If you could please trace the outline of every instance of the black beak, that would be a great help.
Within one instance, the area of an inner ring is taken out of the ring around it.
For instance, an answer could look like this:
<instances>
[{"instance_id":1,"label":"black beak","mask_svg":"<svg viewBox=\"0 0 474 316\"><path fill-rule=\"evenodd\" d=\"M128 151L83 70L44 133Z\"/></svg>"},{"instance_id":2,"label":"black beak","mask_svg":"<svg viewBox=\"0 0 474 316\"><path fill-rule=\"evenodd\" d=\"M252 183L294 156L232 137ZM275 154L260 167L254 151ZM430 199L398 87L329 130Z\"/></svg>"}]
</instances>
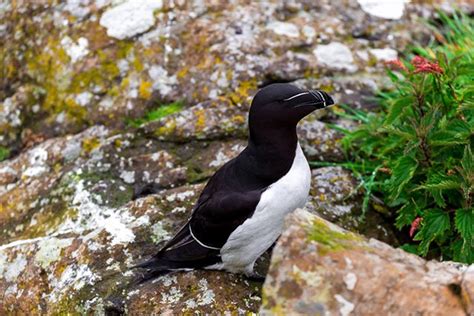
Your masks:
<instances>
[{"instance_id":1,"label":"black beak","mask_svg":"<svg viewBox=\"0 0 474 316\"><path fill-rule=\"evenodd\" d=\"M302 92L282 101L290 103L290 106L294 107L309 106L313 106L317 108L317 109L321 109L329 106L334 104L333 98L325 92L320 90L307 90L309 91Z\"/></svg>"},{"instance_id":2,"label":"black beak","mask_svg":"<svg viewBox=\"0 0 474 316\"><path fill-rule=\"evenodd\" d=\"M331 96L329 96L326 92L319 90L310 90L308 91L316 100L316 106L317 104L319 108L324 108L326 107L334 104L334 101Z\"/></svg>"}]
</instances>

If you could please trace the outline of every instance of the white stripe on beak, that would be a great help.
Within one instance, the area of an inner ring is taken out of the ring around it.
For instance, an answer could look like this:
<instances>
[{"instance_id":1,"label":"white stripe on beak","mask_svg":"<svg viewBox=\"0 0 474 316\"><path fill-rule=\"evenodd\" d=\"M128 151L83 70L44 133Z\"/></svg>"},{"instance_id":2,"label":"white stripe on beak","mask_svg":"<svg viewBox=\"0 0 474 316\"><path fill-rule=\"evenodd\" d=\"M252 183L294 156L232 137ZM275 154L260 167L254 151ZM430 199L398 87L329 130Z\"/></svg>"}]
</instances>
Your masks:
<instances>
[{"instance_id":1,"label":"white stripe on beak","mask_svg":"<svg viewBox=\"0 0 474 316\"><path fill-rule=\"evenodd\" d=\"M323 102L325 108L327 106L326 103L325 99L321 92L317 90L315 90L316 94L317 92L318 94L321 98Z\"/></svg>"}]
</instances>

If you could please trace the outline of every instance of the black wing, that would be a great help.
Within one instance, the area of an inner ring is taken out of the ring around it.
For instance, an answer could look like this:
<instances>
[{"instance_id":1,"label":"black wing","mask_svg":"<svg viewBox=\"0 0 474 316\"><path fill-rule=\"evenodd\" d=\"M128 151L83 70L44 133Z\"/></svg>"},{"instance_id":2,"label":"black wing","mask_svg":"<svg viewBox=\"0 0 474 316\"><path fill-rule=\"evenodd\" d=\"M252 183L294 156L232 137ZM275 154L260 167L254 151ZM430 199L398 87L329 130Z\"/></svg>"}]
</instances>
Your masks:
<instances>
[{"instance_id":1,"label":"black wing","mask_svg":"<svg viewBox=\"0 0 474 316\"><path fill-rule=\"evenodd\" d=\"M220 262L220 249L225 243L232 232L252 215L260 199L261 194L269 184L256 181L257 177L239 171L237 158L225 165L213 175L202 192L190 219L170 241L150 260L136 266L148 269L155 276L165 271L184 268L200 268ZM191 235L191 229L194 236Z\"/></svg>"}]
</instances>

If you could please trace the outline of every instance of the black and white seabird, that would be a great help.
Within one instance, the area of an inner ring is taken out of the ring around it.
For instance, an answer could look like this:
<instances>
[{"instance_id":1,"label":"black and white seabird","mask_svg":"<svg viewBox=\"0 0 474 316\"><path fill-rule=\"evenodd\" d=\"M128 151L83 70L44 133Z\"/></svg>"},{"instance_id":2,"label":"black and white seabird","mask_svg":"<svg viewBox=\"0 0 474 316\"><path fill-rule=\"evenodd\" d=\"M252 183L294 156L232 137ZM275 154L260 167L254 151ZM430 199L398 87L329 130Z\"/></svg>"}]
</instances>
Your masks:
<instances>
[{"instance_id":1,"label":"black and white seabird","mask_svg":"<svg viewBox=\"0 0 474 316\"><path fill-rule=\"evenodd\" d=\"M249 137L247 147L235 158L228 162L212 176L202 192L194 208L190 219L170 241L150 260L137 266L146 269L146 279L171 271L201 268L225 270L235 273L243 273L250 277L257 277L254 271L254 263L277 239L281 233L285 215L304 205L308 197L310 186L310 168L297 139L296 126L300 120L315 110L334 104L332 99L326 92L315 90L303 90L289 84L279 83L266 86L258 91L253 99L249 113Z\"/></svg>"}]
</instances>

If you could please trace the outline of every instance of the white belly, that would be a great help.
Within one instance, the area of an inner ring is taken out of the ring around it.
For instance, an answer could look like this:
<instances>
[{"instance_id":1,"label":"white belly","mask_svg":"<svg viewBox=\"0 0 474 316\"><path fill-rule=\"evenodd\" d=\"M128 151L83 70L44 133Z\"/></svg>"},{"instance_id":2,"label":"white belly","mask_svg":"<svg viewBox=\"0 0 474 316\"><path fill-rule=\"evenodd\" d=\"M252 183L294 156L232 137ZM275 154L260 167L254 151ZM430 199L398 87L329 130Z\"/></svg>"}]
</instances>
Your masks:
<instances>
[{"instance_id":1,"label":"white belly","mask_svg":"<svg viewBox=\"0 0 474 316\"><path fill-rule=\"evenodd\" d=\"M297 208L305 205L309 193L311 177L310 168L299 144L298 143L294 160L289 172L272 185L263 193L254 213L252 217L248 219L231 234L221 250L222 268L232 272L243 272L247 274L251 274L253 270L253 266L257 258L261 255L274 243L281 233L285 216Z\"/></svg>"}]
</instances>

